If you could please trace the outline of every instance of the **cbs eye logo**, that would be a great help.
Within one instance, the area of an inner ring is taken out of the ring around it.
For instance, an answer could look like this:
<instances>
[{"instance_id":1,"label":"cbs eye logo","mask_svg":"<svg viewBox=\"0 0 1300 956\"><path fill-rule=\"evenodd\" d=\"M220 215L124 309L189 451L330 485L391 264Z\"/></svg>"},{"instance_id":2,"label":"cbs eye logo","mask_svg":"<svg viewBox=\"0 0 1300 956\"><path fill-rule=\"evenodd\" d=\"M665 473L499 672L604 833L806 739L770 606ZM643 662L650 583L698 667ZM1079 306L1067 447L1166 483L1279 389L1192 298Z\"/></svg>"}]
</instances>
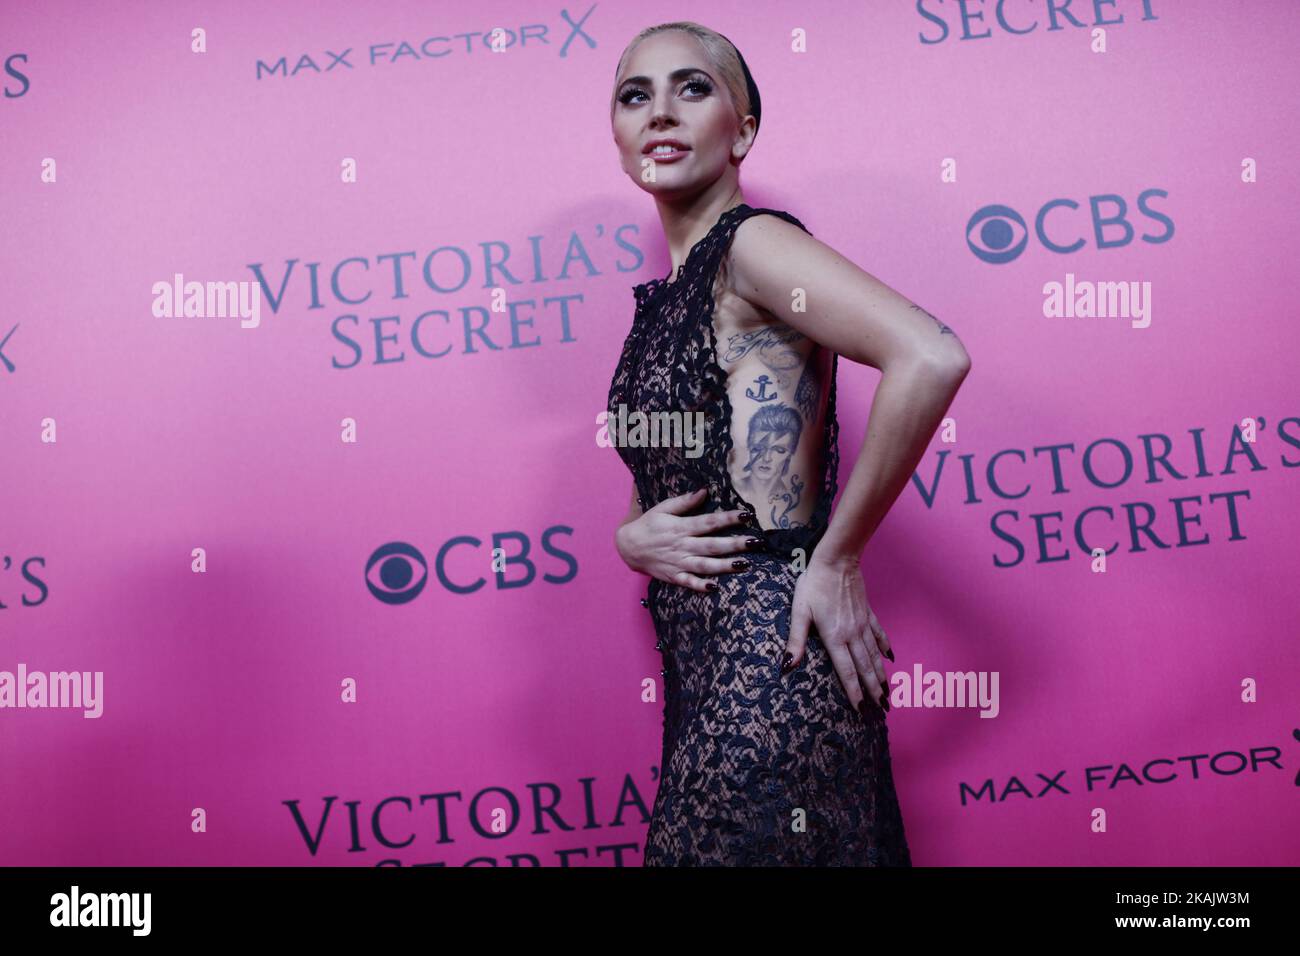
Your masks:
<instances>
[{"instance_id":1,"label":"cbs eye logo","mask_svg":"<svg viewBox=\"0 0 1300 956\"><path fill-rule=\"evenodd\" d=\"M1028 242L1028 228L1022 217L1008 206L995 204L983 207L972 216L966 228L966 240L969 248L979 259L992 264L1001 264L1012 261L1023 252ZM1019 239L1015 238L1017 227L1019 231Z\"/></svg>"},{"instance_id":2,"label":"cbs eye logo","mask_svg":"<svg viewBox=\"0 0 1300 956\"><path fill-rule=\"evenodd\" d=\"M366 565L366 584L372 595L382 602L394 605L407 603L419 595L427 582L428 574L427 562L417 548L403 542L392 542L377 549L371 556Z\"/></svg>"},{"instance_id":3,"label":"cbs eye logo","mask_svg":"<svg viewBox=\"0 0 1300 956\"><path fill-rule=\"evenodd\" d=\"M1031 232L1025 220L1016 210L1002 204L992 204L981 208L972 215L966 227L967 246L978 259L991 264L1005 264L1018 258L1027 247ZM1082 226L1083 231L1090 225L1094 245L1098 250L1125 246L1132 242L1136 231L1129 219L1129 205L1122 196L1115 194L1101 194L1088 197L1088 223ZM1063 212L1052 215L1057 209L1080 210L1081 204L1067 197L1049 200L1036 212L1032 232L1042 246L1060 255L1076 252L1088 245L1075 216L1074 236L1070 236L1071 213ZM1168 241L1174 235L1174 223L1169 217L1149 206L1151 196L1167 197L1167 191L1153 188L1139 194L1136 204L1138 211L1147 218L1164 224L1164 232L1139 236L1144 242L1161 243ZM1048 215L1053 219L1049 231Z\"/></svg>"}]
</instances>

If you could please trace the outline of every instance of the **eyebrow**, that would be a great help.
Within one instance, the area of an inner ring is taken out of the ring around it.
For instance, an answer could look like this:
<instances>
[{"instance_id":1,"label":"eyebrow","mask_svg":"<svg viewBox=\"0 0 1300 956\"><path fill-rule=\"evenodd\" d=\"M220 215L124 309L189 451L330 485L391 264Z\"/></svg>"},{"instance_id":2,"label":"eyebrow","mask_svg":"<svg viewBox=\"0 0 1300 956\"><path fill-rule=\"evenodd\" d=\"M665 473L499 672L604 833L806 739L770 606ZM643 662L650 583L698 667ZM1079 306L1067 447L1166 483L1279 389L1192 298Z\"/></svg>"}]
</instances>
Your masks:
<instances>
[{"instance_id":1,"label":"eyebrow","mask_svg":"<svg viewBox=\"0 0 1300 956\"><path fill-rule=\"evenodd\" d=\"M705 69L694 67L684 67L669 73L669 81L675 83L696 73L701 73L713 80L712 76ZM647 85L652 87L653 81L649 77L641 75L626 78L620 85L620 89L627 84Z\"/></svg>"}]
</instances>

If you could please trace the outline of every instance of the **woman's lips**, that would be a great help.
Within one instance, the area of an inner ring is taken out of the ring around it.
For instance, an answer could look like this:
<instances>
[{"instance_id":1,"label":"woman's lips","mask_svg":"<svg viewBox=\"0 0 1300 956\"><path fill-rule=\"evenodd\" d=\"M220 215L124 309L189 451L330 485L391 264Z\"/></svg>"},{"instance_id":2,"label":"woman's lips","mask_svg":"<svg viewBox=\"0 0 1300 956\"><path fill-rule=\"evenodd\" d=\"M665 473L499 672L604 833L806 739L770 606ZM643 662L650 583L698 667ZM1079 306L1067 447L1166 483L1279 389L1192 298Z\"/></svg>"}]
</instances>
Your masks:
<instances>
[{"instance_id":1,"label":"woman's lips","mask_svg":"<svg viewBox=\"0 0 1300 956\"><path fill-rule=\"evenodd\" d=\"M685 157L689 150L684 148L675 148L670 152L652 149L647 155L651 156L657 163L670 163L675 162Z\"/></svg>"}]
</instances>

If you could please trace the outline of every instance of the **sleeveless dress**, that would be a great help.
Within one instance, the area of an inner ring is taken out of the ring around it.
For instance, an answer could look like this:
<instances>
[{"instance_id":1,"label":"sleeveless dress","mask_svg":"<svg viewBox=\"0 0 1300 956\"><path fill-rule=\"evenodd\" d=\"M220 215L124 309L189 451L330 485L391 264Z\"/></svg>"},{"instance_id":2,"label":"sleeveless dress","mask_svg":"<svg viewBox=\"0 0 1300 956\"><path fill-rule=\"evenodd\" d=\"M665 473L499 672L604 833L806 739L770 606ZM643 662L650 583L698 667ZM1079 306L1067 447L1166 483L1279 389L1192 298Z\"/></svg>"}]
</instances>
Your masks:
<instances>
[{"instance_id":1,"label":"sleeveless dress","mask_svg":"<svg viewBox=\"0 0 1300 956\"><path fill-rule=\"evenodd\" d=\"M784 676L781 671L797 574L792 550L803 548L805 565L826 529L837 482L836 355L831 354L820 495L808 525L764 530L755 519L713 533L762 537L764 546L734 555L751 561L750 569L711 576L721 590L706 593L650 578L646 599L663 659L664 713L659 785L646 838L643 866L911 866L892 775L885 715L871 703L865 717L853 708L814 627L810 627L803 663ZM693 246L676 280L654 280L634 287L636 314L609 389L610 416L624 403L628 410L704 412L704 451L693 459L683 447L615 447L633 476L642 508L707 485L708 497L694 513L755 507L737 492L726 467L733 441L726 374L716 361L713 283L737 225L753 214L773 214L809 231L787 212L741 204L723 212L706 236Z\"/></svg>"}]
</instances>

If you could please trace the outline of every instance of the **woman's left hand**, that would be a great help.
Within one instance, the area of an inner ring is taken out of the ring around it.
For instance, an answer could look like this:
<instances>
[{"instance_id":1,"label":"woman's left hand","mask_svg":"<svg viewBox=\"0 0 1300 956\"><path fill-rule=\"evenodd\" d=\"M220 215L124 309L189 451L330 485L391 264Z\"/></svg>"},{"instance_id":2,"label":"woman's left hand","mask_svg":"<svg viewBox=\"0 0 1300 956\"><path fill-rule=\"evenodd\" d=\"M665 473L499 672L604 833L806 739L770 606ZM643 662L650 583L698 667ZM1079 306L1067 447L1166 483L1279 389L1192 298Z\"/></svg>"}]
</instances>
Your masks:
<instances>
[{"instance_id":1,"label":"woman's left hand","mask_svg":"<svg viewBox=\"0 0 1300 956\"><path fill-rule=\"evenodd\" d=\"M894 659L891 646L875 614L869 606L858 560L820 559L816 551L795 586L784 672L802 664L810 626L814 626L854 707L863 712L866 698L888 711L888 680L881 655Z\"/></svg>"}]
</instances>

